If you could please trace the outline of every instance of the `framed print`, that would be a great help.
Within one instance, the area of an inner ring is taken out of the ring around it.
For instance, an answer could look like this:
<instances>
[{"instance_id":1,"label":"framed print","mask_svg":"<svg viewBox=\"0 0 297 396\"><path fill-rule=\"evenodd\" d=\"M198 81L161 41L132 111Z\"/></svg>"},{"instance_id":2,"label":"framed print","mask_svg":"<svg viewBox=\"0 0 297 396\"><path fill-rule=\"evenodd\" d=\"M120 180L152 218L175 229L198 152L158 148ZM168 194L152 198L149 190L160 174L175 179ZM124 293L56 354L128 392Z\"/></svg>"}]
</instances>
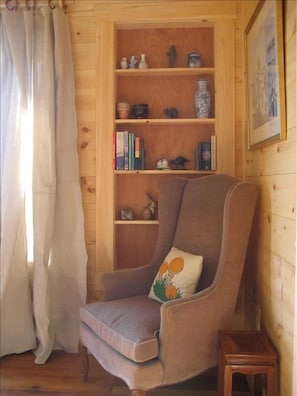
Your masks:
<instances>
[{"instance_id":1,"label":"framed print","mask_svg":"<svg viewBox=\"0 0 297 396\"><path fill-rule=\"evenodd\" d=\"M247 84L247 110L248 132L248 141L250 149L257 148L286 138L285 99L284 64L283 32L282 13L282 0L260 0L245 31L246 82Z\"/></svg>"}]
</instances>

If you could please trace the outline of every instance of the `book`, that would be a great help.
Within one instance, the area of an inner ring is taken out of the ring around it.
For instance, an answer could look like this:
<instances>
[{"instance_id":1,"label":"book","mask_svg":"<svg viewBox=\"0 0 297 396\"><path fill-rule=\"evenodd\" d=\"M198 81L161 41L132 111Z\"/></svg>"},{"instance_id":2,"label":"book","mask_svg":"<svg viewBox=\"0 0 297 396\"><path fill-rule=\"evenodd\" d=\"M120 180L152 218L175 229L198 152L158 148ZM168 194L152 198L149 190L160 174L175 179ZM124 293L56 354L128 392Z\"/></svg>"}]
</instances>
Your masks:
<instances>
[{"instance_id":1,"label":"book","mask_svg":"<svg viewBox=\"0 0 297 396\"><path fill-rule=\"evenodd\" d=\"M128 136L129 138L129 168L130 170L134 170L134 165L135 153L135 149L134 145L135 141L135 134L131 132L130 131Z\"/></svg>"},{"instance_id":2,"label":"book","mask_svg":"<svg viewBox=\"0 0 297 396\"><path fill-rule=\"evenodd\" d=\"M141 170L145 169L145 153L143 139L142 140L139 136L135 136L135 149L134 168L136 170Z\"/></svg>"},{"instance_id":3,"label":"book","mask_svg":"<svg viewBox=\"0 0 297 396\"><path fill-rule=\"evenodd\" d=\"M143 141L142 140L141 151L141 169L143 170L145 169L146 153L144 147Z\"/></svg>"},{"instance_id":4,"label":"book","mask_svg":"<svg viewBox=\"0 0 297 396\"><path fill-rule=\"evenodd\" d=\"M216 149L216 137L217 136L213 135L211 137L211 170L216 170L217 166Z\"/></svg>"},{"instance_id":5,"label":"book","mask_svg":"<svg viewBox=\"0 0 297 396\"><path fill-rule=\"evenodd\" d=\"M123 131L124 138L124 170L129 170L129 132L127 131Z\"/></svg>"},{"instance_id":6,"label":"book","mask_svg":"<svg viewBox=\"0 0 297 396\"><path fill-rule=\"evenodd\" d=\"M116 132L115 147L115 168L118 170L124 170L124 135L122 131L118 131Z\"/></svg>"},{"instance_id":7,"label":"book","mask_svg":"<svg viewBox=\"0 0 297 396\"><path fill-rule=\"evenodd\" d=\"M141 170L145 168L145 153L143 141L140 137L135 135L135 133L127 131L118 131L115 133L114 144L114 155L114 169L119 170Z\"/></svg>"},{"instance_id":8,"label":"book","mask_svg":"<svg viewBox=\"0 0 297 396\"><path fill-rule=\"evenodd\" d=\"M138 158L136 159L140 158L140 153L141 155L140 148L140 138L139 136L135 136L135 159Z\"/></svg>"},{"instance_id":9,"label":"book","mask_svg":"<svg viewBox=\"0 0 297 396\"><path fill-rule=\"evenodd\" d=\"M114 171L116 168L116 133L113 133L112 138L112 165Z\"/></svg>"},{"instance_id":10,"label":"book","mask_svg":"<svg viewBox=\"0 0 297 396\"><path fill-rule=\"evenodd\" d=\"M209 141L199 142L196 151L195 160L196 158L196 169L201 170L211 170L211 142Z\"/></svg>"}]
</instances>

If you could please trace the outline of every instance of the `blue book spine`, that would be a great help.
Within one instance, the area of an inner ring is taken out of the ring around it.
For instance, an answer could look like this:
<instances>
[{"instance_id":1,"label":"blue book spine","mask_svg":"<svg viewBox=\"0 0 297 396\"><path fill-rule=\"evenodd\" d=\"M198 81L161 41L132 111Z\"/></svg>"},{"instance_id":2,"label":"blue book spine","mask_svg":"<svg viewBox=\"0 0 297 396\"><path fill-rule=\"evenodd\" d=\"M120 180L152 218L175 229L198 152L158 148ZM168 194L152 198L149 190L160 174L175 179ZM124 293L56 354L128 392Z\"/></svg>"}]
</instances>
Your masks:
<instances>
[{"instance_id":1,"label":"blue book spine","mask_svg":"<svg viewBox=\"0 0 297 396\"><path fill-rule=\"evenodd\" d=\"M135 151L134 142L135 138L135 134L131 132L129 132L129 168L130 170L134 170L134 165Z\"/></svg>"}]
</instances>

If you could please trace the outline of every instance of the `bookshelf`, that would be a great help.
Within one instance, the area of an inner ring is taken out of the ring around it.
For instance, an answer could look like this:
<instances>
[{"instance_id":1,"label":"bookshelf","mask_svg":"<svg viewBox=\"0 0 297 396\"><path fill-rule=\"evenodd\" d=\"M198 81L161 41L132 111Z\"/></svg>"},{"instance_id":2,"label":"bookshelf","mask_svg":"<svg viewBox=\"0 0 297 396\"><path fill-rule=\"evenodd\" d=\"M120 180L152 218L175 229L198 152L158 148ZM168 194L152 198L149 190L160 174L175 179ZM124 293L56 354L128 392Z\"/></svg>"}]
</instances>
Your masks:
<instances>
[{"instance_id":1,"label":"bookshelf","mask_svg":"<svg viewBox=\"0 0 297 396\"><path fill-rule=\"evenodd\" d=\"M220 19L212 1L212 6L208 6L208 19L201 15L201 8L196 5L207 2L181 1L167 1L164 9L164 2L148 1L130 1L123 3L115 1L99 1L96 8L98 81L97 100L97 209L97 261L102 263L102 271L139 266L148 262L152 256L157 236L158 220L143 220L142 211L149 202L145 195L149 193L157 200L160 186L166 179L174 177L197 177L214 172L195 170L195 149L200 141L210 141L212 135L216 135L217 147L217 167L215 172L234 174L234 53L234 22L232 18ZM126 131L133 132L143 140L146 153L144 170L118 170L113 168L113 134L118 131ZM211 96L210 118L198 119L195 114L194 96L197 86L197 79L208 79ZM116 102L145 103L149 104L149 114L147 119L117 119ZM188 159L186 169L174 170L157 170L156 165L158 160L164 158L171 160L181 155ZM148 65L148 69L120 69L120 61L123 56L128 58L134 54L139 61L140 53L145 53ZM193 51L200 51L203 63L201 68L187 68L187 54ZM177 50L177 59L173 68L168 67L167 51L173 43ZM131 208L135 214L135 220L122 220L120 214L122 208ZM165 117L164 108L173 107L178 109L178 118L172 119ZM169 17L168 9L175 10L175 17Z\"/></svg>"}]
</instances>

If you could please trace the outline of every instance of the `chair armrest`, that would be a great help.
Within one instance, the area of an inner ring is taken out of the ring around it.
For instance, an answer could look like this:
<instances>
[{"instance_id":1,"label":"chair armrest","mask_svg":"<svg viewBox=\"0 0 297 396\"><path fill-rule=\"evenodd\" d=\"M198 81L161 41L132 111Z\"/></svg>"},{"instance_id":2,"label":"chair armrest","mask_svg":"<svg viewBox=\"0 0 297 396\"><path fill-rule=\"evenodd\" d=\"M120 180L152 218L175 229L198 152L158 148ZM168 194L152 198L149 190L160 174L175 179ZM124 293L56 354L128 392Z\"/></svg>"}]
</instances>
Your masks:
<instances>
[{"instance_id":1,"label":"chair armrest","mask_svg":"<svg viewBox=\"0 0 297 396\"><path fill-rule=\"evenodd\" d=\"M154 268L150 265L146 265L137 268L117 270L118 271L104 273L101 278L104 293L103 298L105 301L138 295L148 294L150 288L153 281L154 273L153 274Z\"/></svg>"},{"instance_id":2,"label":"chair armrest","mask_svg":"<svg viewBox=\"0 0 297 396\"><path fill-rule=\"evenodd\" d=\"M159 358L166 368L166 380L168 380L167 376L174 378L177 370L187 370L190 366L195 376L200 369L203 370L216 364L217 360L217 350L218 330L228 327L232 321L232 314L233 310L230 306L228 298L226 302L222 295L213 284L210 287L189 297L175 300L162 304L161 309L161 320L159 337L160 349L160 353Z\"/></svg>"}]
</instances>

